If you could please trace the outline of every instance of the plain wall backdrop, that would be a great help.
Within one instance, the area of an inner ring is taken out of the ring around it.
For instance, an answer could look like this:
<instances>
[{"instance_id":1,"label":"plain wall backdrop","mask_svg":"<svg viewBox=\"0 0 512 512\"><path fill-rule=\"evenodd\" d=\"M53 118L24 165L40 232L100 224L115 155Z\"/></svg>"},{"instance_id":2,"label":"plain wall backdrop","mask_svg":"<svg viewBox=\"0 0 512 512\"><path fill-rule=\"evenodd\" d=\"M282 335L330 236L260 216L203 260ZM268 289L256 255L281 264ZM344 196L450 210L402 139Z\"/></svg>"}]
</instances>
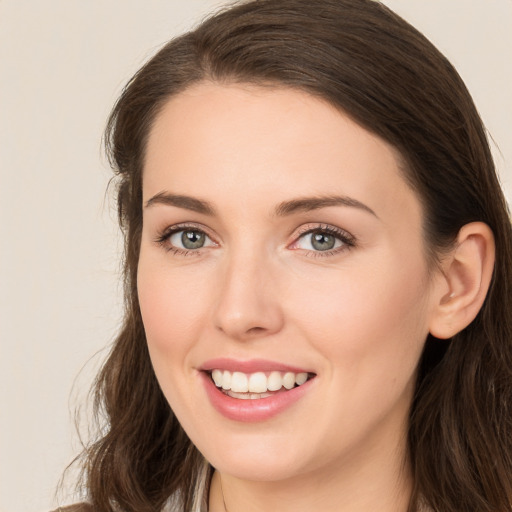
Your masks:
<instances>
[{"instance_id":1,"label":"plain wall backdrop","mask_svg":"<svg viewBox=\"0 0 512 512\"><path fill-rule=\"evenodd\" d=\"M126 80L169 38L189 28L222 1L203 0L0 0L0 512L44 512L57 505L53 494L63 470L81 448L72 423L75 406L84 403L91 380L120 323L122 300L119 273L120 246L112 193L106 192L111 173L101 154L101 135L108 113ZM423 32L447 55L464 79L498 148L493 149L507 197L512 200L512 143L510 133L512 110L512 0L389 0L385 2ZM70 486L65 487L59 503L68 503L74 500Z\"/></svg>"}]
</instances>

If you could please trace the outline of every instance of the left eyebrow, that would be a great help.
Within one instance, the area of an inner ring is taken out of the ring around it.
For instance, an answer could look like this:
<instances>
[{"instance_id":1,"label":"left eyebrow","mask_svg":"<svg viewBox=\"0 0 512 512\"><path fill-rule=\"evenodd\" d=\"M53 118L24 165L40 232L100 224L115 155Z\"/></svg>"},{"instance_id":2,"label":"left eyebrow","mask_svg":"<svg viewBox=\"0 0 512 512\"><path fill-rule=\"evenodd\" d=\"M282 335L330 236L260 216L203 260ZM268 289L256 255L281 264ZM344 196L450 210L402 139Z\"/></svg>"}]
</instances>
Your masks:
<instances>
[{"instance_id":1,"label":"left eyebrow","mask_svg":"<svg viewBox=\"0 0 512 512\"><path fill-rule=\"evenodd\" d=\"M275 216L285 216L300 212L305 212L332 206L340 206L357 208L365 211L378 218L377 214L369 207L356 199L345 196L321 196L317 197L306 197L282 202L275 208Z\"/></svg>"}]
</instances>

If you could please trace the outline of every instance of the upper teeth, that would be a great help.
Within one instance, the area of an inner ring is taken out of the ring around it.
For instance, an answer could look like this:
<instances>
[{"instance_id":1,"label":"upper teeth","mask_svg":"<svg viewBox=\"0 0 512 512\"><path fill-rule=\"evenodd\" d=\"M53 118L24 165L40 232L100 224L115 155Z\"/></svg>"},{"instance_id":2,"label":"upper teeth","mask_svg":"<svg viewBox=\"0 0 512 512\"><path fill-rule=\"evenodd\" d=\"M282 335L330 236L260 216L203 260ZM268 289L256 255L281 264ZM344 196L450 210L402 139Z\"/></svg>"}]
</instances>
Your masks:
<instances>
[{"instance_id":1,"label":"upper teeth","mask_svg":"<svg viewBox=\"0 0 512 512\"><path fill-rule=\"evenodd\" d=\"M250 392L255 393L264 393L268 391L276 391L282 388L291 389L296 385L304 384L308 378L307 372L299 373L288 372L284 373L277 371L270 372L268 376L263 372L258 372L250 374L246 374L241 372L232 372L225 370L216 369L212 371L212 378L216 386L225 390L229 390L240 393Z\"/></svg>"}]
</instances>

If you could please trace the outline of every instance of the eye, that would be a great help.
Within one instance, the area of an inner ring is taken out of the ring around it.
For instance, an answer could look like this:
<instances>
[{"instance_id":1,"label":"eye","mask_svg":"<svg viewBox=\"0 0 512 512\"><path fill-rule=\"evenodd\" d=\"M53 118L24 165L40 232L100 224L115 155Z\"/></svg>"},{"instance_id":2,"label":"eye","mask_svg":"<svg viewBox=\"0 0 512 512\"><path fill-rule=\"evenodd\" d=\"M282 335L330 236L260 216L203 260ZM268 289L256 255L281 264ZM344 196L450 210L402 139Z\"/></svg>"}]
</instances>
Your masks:
<instances>
[{"instance_id":1,"label":"eye","mask_svg":"<svg viewBox=\"0 0 512 512\"><path fill-rule=\"evenodd\" d=\"M318 254L322 253L326 256L334 254L354 246L355 242L354 238L346 232L338 228L331 226L317 226L313 227L305 227L290 248L293 249L300 249L313 252Z\"/></svg>"},{"instance_id":2,"label":"eye","mask_svg":"<svg viewBox=\"0 0 512 512\"><path fill-rule=\"evenodd\" d=\"M158 243L168 250L179 254L186 255L191 252L197 252L201 249L207 247L212 247L217 245L203 230L195 227L179 226L172 226L159 235L156 241Z\"/></svg>"},{"instance_id":3,"label":"eye","mask_svg":"<svg viewBox=\"0 0 512 512\"><path fill-rule=\"evenodd\" d=\"M324 251L331 250L340 246L341 246L342 242L333 235L325 232L318 231L316 232L312 232L302 236L299 240L300 240L299 247L309 250Z\"/></svg>"},{"instance_id":4,"label":"eye","mask_svg":"<svg viewBox=\"0 0 512 512\"><path fill-rule=\"evenodd\" d=\"M173 233L169 236L169 240L170 244L177 248L180 248L188 250L192 250L202 248L209 239L205 233L201 231L197 230L182 230Z\"/></svg>"}]
</instances>

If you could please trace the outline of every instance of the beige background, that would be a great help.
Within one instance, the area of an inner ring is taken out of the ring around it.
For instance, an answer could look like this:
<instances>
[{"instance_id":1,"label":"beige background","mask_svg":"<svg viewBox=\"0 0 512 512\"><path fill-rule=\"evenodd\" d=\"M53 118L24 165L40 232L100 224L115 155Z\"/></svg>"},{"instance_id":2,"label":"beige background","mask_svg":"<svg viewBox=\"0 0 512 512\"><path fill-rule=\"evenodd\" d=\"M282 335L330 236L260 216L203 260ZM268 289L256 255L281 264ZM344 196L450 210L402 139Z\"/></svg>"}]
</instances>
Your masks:
<instances>
[{"instance_id":1,"label":"beige background","mask_svg":"<svg viewBox=\"0 0 512 512\"><path fill-rule=\"evenodd\" d=\"M169 37L186 29L221 1L211 0L0 0L0 512L33 512L49 510L55 503L52 496L63 469L79 448L71 417L77 404L84 402L87 388L104 353L94 354L111 341L119 324L121 299L118 281L118 246L114 203L105 192L110 174L100 150L101 133L108 113L125 80ZM472 92L484 120L502 153L495 152L507 195L512 200L512 148L510 132L512 109L512 0L390 0L386 2L425 33L453 61ZM64 503L75 499L67 492L60 499Z\"/></svg>"}]
</instances>

